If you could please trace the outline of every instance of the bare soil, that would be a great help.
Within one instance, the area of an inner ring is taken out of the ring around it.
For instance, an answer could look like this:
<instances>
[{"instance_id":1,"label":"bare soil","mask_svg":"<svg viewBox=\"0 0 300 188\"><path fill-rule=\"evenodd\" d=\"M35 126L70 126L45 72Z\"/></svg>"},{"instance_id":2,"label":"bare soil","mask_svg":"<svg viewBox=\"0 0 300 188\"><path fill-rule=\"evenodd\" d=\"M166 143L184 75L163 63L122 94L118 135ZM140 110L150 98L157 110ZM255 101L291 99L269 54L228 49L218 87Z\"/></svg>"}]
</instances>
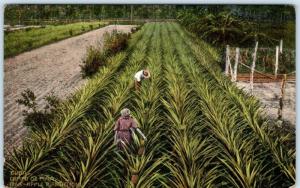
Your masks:
<instances>
[{"instance_id":1,"label":"bare soil","mask_svg":"<svg viewBox=\"0 0 300 188\"><path fill-rule=\"evenodd\" d=\"M85 56L87 47L90 46L102 45L103 39L103 34L106 32L110 32L114 29L124 32L130 32L133 26L129 25L111 25L74 37L70 38L26 52L11 58L5 59L4 64L4 141L5 155L14 147L20 145L28 130L22 125L23 119L21 107L15 101L21 97L20 93L26 89L30 89L36 94L38 104L43 106L43 98L52 92L56 96L63 99L72 94L76 88L80 88L87 80L82 79L79 66Z\"/></svg>"},{"instance_id":2,"label":"bare soil","mask_svg":"<svg viewBox=\"0 0 300 188\"><path fill-rule=\"evenodd\" d=\"M276 78L273 74L262 74L254 73L254 83L263 83L278 82L282 82L282 80L284 77L284 75L282 74L278 74ZM250 73L242 73L237 75L237 80L239 81L246 82L250 80ZM286 75L286 80L289 81L295 81L295 77L296 78L294 74L290 74Z\"/></svg>"},{"instance_id":3,"label":"bare soil","mask_svg":"<svg viewBox=\"0 0 300 188\"><path fill-rule=\"evenodd\" d=\"M278 119L279 98L281 94L281 82L270 82L268 83L254 83L253 90L253 95L257 97L261 102L263 105L264 110L268 116L272 119ZM295 128L296 122L296 85L295 81L288 81L285 86L285 94L283 100L283 121L284 121L291 126ZM244 88L245 91L248 92L250 91L250 87L249 82L237 82L237 86L240 88Z\"/></svg>"}]
</instances>

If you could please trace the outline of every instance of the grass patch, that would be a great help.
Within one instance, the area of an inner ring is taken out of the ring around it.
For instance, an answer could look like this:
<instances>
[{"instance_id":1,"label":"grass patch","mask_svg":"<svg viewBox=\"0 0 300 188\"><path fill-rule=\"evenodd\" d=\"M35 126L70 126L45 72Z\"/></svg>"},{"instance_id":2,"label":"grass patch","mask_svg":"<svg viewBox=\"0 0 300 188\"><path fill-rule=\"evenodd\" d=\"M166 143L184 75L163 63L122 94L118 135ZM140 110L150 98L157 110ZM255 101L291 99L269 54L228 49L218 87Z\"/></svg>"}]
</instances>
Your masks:
<instances>
[{"instance_id":1,"label":"grass patch","mask_svg":"<svg viewBox=\"0 0 300 188\"><path fill-rule=\"evenodd\" d=\"M4 37L4 56L5 58L13 56L23 52L57 41L73 36L79 35L85 32L105 26L108 23L104 22L96 22L86 23L80 22L82 23L77 23L64 25L54 26L47 26L44 28L34 28L23 30L16 31L12 32L5 32Z\"/></svg>"}]
</instances>

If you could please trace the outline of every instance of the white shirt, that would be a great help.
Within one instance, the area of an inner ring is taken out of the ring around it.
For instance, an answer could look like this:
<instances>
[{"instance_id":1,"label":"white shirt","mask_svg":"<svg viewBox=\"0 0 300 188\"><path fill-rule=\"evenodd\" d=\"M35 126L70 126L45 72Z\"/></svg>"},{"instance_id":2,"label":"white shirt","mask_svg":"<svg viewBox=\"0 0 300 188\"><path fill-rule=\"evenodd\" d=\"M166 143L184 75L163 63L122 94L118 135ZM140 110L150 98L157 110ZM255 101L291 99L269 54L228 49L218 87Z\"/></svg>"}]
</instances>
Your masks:
<instances>
[{"instance_id":1,"label":"white shirt","mask_svg":"<svg viewBox=\"0 0 300 188\"><path fill-rule=\"evenodd\" d=\"M139 71L134 75L135 80L139 82L143 79L144 79L143 70Z\"/></svg>"}]
</instances>

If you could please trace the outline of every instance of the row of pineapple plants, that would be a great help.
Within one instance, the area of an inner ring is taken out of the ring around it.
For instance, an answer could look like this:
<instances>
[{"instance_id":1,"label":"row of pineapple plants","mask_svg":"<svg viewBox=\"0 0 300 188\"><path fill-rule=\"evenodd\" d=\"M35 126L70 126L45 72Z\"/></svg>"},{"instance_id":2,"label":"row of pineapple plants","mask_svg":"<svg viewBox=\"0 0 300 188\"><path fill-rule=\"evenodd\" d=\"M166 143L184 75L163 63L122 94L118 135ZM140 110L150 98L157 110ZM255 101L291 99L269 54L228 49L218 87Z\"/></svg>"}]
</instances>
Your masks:
<instances>
[{"instance_id":1,"label":"row of pineapple plants","mask_svg":"<svg viewBox=\"0 0 300 188\"><path fill-rule=\"evenodd\" d=\"M291 140L292 135L288 134L278 138L274 138L273 133L267 128L273 125L268 124L267 119L262 116L259 102L255 98L245 94L223 76L220 70L214 61L215 58L211 48L205 44L207 47L206 53L202 45L197 45L193 39L177 25L172 25L177 32L176 38L178 43L178 53L183 57L181 62L188 61L185 64L187 75L191 80L194 85L194 88L202 99L200 107L205 115L214 133L218 136L218 140L222 142L222 147L218 150L223 151L229 150L230 152L223 156L222 162L228 170L229 176L226 177L230 183L236 187L245 187L271 185L274 186L285 186L292 185L295 180L295 148L288 148L283 145L285 140ZM204 44L201 40L199 44ZM226 147L222 149L225 144Z\"/></svg>"},{"instance_id":2,"label":"row of pineapple plants","mask_svg":"<svg viewBox=\"0 0 300 188\"><path fill-rule=\"evenodd\" d=\"M176 40L178 39L172 37L174 31L170 28L166 26L164 36L166 36L164 42L166 51L165 58L166 69L165 76L168 91L166 97L163 102L166 109L166 121L168 122L169 132L170 151L168 151L169 160L166 166L169 169L170 173L167 184L168 187L210 187L215 177L215 168L206 168L211 165L211 156L215 155L213 146L208 145L211 139L202 134L205 128L202 124L201 112L198 107L197 102L197 97L187 81L185 74L180 64L181 60L176 53Z\"/></svg>"},{"instance_id":3,"label":"row of pineapple plants","mask_svg":"<svg viewBox=\"0 0 300 188\"><path fill-rule=\"evenodd\" d=\"M6 182L10 181L13 185L13 187L24 186L32 179L39 177L49 176L53 178L43 178L45 187L49 183L59 183L60 179L56 179L54 174L58 174L65 179L59 170L57 172L57 167L62 162L69 156L63 150L67 148L65 143L72 143L72 140L82 131L84 132L87 127L86 118L94 104L99 95L105 93L111 85L114 78L120 75L120 69L124 69L124 65L128 62L127 59L128 54L134 54L130 50L139 49L140 46L146 46L145 42L150 40L151 31L147 27L154 27L150 25L134 35L129 45L129 51L128 53L122 52L113 57L108 60L107 66L102 68L90 81L71 98L61 105L58 115L51 125L51 129L32 132L26 139L22 147L14 151L6 162L5 167L5 174ZM71 172L67 175L69 179L80 179L81 182L76 182L83 184L83 178L73 174ZM86 166L78 160L83 171L85 170ZM78 143L75 139L76 145L80 145L80 139ZM81 154L74 151L78 157ZM89 123L90 127L93 127L93 123ZM75 150L71 146L70 150ZM90 139L87 135L88 140L90 143ZM72 160L72 157L67 160Z\"/></svg>"},{"instance_id":4,"label":"row of pineapple plants","mask_svg":"<svg viewBox=\"0 0 300 188\"><path fill-rule=\"evenodd\" d=\"M115 72L125 58L125 54L123 53L111 59L110 66L103 68L94 79L89 82L85 87L76 93L73 97L63 104L61 106L58 110L58 117L51 123L50 128L46 130L44 129L32 132L25 140L21 148L14 150L10 157L6 162L5 169L6 177L8 177L12 174L18 174L13 182L14 185L18 186L22 186L24 182L28 182L33 177L40 176L41 174L48 173L51 166L57 163L56 159L60 153L60 149L64 144L67 139L72 138L74 132L76 132L78 125L84 117L85 113L93 101L93 97L110 83L110 79L114 76ZM5 180L9 182L9 179Z\"/></svg>"},{"instance_id":5,"label":"row of pineapple plants","mask_svg":"<svg viewBox=\"0 0 300 188\"><path fill-rule=\"evenodd\" d=\"M147 52L149 49L149 45L153 39L153 33L155 29L156 25L150 25L146 28L147 30L147 40L142 43L134 49L131 56L128 60L128 66L126 66L124 73L120 77L115 80L115 84L111 84L111 89L107 91L108 96L106 100L104 105L100 107L100 114L103 114L105 117L105 121L110 121L110 129L112 130L115 121L118 117L122 108L127 108L131 109L135 94L133 82L133 77L134 73L138 71L144 67L146 63L145 60L147 56ZM127 167L122 161L121 156L118 151L114 151L114 155L107 161L115 166L115 173L114 182L113 186L120 187L127 183L126 175L128 174ZM113 134L111 134L111 139L113 138Z\"/></svg>"},{"instance_id":6,"label":"row of pineapple plants","mask_svg":"<svg viewBox=\"0 0 300 188\"><path fill-rule=\"evenodd\" d=\"M147 67L151 72L151 80L143 82L141 90L135 96L132 104L133 114L138 122L140 127L147 137L146 141L135 136L135 141L131 148L131 151L120 157L120 161L125 164L124 166L128 171L125 183L126 187L157 187L163 179L163 176L160 171L165 158L162 156L163 142L161 142L163 121L162 123L160 112L161 114L160 104L162 81L160 72L162 64L161 59L161 30L162 24L157 23L149 49L147 58L145 59Z\"/></svg>"},{"instance_id":7,"label":"row of pineapple plants","mask_svg":"<svg viewBox=\"0 0 300 188\"><path fill-rule=\"evenodd\" d=\"M258 139L268 152L272 154L272 158L276 164L275 166L279 167L281 172L285 174L286 177L282 176L280 177L286 178L290 182L295 182L295 149L294 144L289 144L295 141L295 133L290 131L285 132L285 131L278 133L278 129L276 129L276 125L269 122L268 118L262 111L261 106L262 106L256 98L247 94L246 94L236 87L236 85L232 84L229 79L223 79L225 78L220 70L215 70L216 65L213 61L212 55L205 57L202 62L204 66L206 71L210 72L212 78L216 81L216 85L218 85L229 99L227 99L235 104L236 108L238 108L242 115L246 120ZM200 48L197 51L197 47L194 43L193 48L194 54L199 57ZM193 44L190 40L188 45ZM210 51L214 50L210 47L209 47Z\"/></svg>"},{"instance_id":8,"label":"row of pineapple plants","mask_svg":"<svg viewBox=\"0 0 300 188\"><path fill-rule=\"evenodd\" d=\"M16 188L38 176L49 176L41 186L48 187L53 184L62 187L196 187L284 187L295 183L295 148L284 146L285 142L293 139L293 135L287 134L283 137L278 137L264 116L262 115L259 102L254 98L241 91L224 76L216 63L219 59L216 51L207 44L190 34L174 23L147 23L130 39L128 49L110 58L106 66L100 69L97 75L89 80L88 84L62 105L59 115L51 125L50 129L37 131L28 136L22 148L13 152L5 165L5 179L14 177L17 183ZM135 134L133 143L128 153L117 151L113 141L113 128L120 111L124 107L130 108L141 129L147 137L146 142ZM144 81L140 92L135 92L133 86L133 74L146 66L151 72L151 80Z\"/></svg>"},{"instance_id":9,"label":"row of pineapple plants","mask_svg":"<svg viewBox=\"0 0 300 188\"><path fill-rule=\"evenodd\" d=\"M111 83L106 92L101 94L100 99L96 97L95 100L95 104L88 115L86 115L88 124L81 126L84 127L74 140L73 140L65 146L70 149L65 152L70 156L73 155L72 161L68 156L63 162L61 174L67 174L69 176L62 182L69 182L71 181L79 187L91 187L98 186L111 187L119 185L123 183L118 180L122 177L123 167L118 165L117 157L113 143L113 129L115 121L119 115L120 110L128 105L133 91L132 84L132 75L142 66L144 57L146 53L147 44L151 41L152 36L153 26L149 26L141 39L128 57L126 66L115 79L111 79ZM67 173L68 167L75 164L77 164L75 169ZM75 155L81 151L85 151L84 155ZM76 176L70 176L75 173L79 174ZM79 148L77 143L81 143Z\"/></svg>"},{"instance_id":10,"label":"row of pineapple plants","mask_svg":"<svg viewBox=\"0 0 300 188\"><path fill-rule=\"evenodd\" d=\"M236 116L236 111L233 111L224 99L225 98L213 89L214 85L210 81L204 74L198 71L196 66L192 67L192 62L188 60L188 56L183 52L184 48L181 47L182 43L176 46L182 59L182 63L187 73L188 79L190 79L193 86L192 86L199 98L199 108L201 109L203 121L202 120L202 125L206 126L212 137L212 141L210 144L216 147L214 151L218 151L218 154L213 156L211 160L215 163L216 172L215 176L223 177L215 179L215 184L222 186L247 187L252 186L256 186L256 182L252 181L257 174L256 170L257 164L249 162L251 160L251 156L249 152L252 152L252 141L244 140L240 142L243 138L244 127L238 125L242 124ZM246 146L251 150L246 150ZM249 169L248 174L247 169Z\"/></svg>"}]
</instances>

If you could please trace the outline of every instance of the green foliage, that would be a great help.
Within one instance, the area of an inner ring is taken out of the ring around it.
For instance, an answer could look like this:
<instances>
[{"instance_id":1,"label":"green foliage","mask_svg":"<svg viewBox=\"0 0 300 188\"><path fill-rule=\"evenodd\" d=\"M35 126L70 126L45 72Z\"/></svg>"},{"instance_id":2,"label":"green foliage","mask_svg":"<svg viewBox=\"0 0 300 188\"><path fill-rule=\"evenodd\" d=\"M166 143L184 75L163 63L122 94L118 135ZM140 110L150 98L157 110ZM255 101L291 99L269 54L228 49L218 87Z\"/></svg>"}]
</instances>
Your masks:
<instances>
[{"instance_id":1,"label":"green foliage","mask_svg":"<svg viewBox=\"0 0 300 188\"><path fill-rule=\"evenodd\" d=\"M5 32L4 39L4 58L10 57L31 49L39 47L44 45L76 35L80 34L86 31L81 29L88 26L88 25L92 25L96 27L99 23L100 22L85 23L81 22L81 23L70 24L66 25L52 26L48 26L44 28L38 28L32 29L28 31L22 30L11 32ZM106 24L100 21L101 26L105 26Z\"/></svg>"},{"instance_id":2,"label":"green foliage","mask_svg":"<svg viewBox=\"0 0 300 188\"><path fill-rule=\"evenodd\" d=\"M13 152L10 158L6 160L5 170L5 174L12 177L12 172L25 172L15 178L14 183L20 186L25 186L27 177L29 181L33 177L46 177L51 178L51 186L58 182L69 183L67 182L78 184L78 187L87 186L87 182L96 184L99 181L103 182L103 187L116 187L118 179L115 175L120 173L118 169L113 163L107 163L108 160L101 158L105 163L99 166L97 162L97 173L96 180L86 176L88 170L90 172L90 156L96 152L101 155L106 153L106 148L102 149L102 144L96 145L90 144L97 147L90 148L86 143L91 143L91 138L86 137L86 131L93 135L99 135L99 139L103 138L99 132L99 123L88 123L92 126L85 126L85 122L84 118L87 114L92 115L89 112L90 108L94 107L93 102L108 89L111 85L112 78L115 78L118 74L117 70L123 65L128 54L122 52L108 59L107 65L103 68L81 89L70 99L64 102L58 110L58 116L51 125L51 129L42 130L30 135L31 139L26 139L20 149ZM141 40L143 32L135 34L128 47L133 48L140 39L139 45L144 45L146 37ZM69 156L72 157L82 157L81 160L85 159L85 162L78 161L75 166L72 160L67 160L72 168L68 168L67 163L64 169L60 164L64 165L64 163ZM112 119L102 119L104 129L112 129ZM105 143L111 145L113 138L105 133L105 137L111 140L105 140ZM98 99L96 102L96 109L99 109L99 103L103 104L103 100ZM137 67L134 69L129 69L125 76L134 72ZM11 179L6 176L6 180L5 184L10 184ZM103 165L108 166L110 170L103 171ZM108 155L108 159L113 159L115 155ZM83 145L76 145L80 143L78 139L82 139ZM83 152L87 155L77 155ZM133 63L128 66L130 67L136 63ZM149 30L146 34L149 35ZM75 147L79 150L74 150ZM77 132L80 130L84 132ZM74 174L76 171L76 177ZM84 127L87 129L82 129Z\"/></svg>"},{"instance_id":3,"label":"green foliage","mask_svg":"<svg viewBox=\"0 0 300 188\"><path fill-rule=\"evenodd\" d=\"M25 91L21 93L22 98L21 99L17 99L17 101L16 101L18 104L26 106L26 107L34 112L36 112L37 105L36 101L36 97L34 93L30 90L29 89L25 90Z\"/></svg>"},{"instance_id":4,"label":"green foliage","mask_svg":"<svg viewBox=\"0 0 300 188\"><path fill-rule=\"evenodd\" d=\"M283 39L283 49L295 49L296 39L295 41L296 32L295 21L292 21L292 20L282 23L275 22L276 20L273 22L264 22L259 24L259 22L255 25L253 25L259 29L257 30L264 32L267 36L271 36L276 39L279 40L279 39Z\"/></svg>"},{"instance_id":5,"label":"green foliage","mask_svg":"<svg viewBox=\"0 0 300 188\"><path fill-rule=\"evenodd\" d=\"M100 50L95 48L95 47L90 46L87 50L87 55L85 59L84 58L83 63L84 64L80 65L81 69L81 74L82 72L83 77L87 77L92 75L98 71L99 67L104 65L105 63L105 59L106 59L104 55L102 54Z\"/></svg>"},{"instance_id":6,"label":"green foliage","mask_svg":"<svg viewBox=\"0 0 300 188\"><path fill-rule=\"evenodd\" d=\"M257 100L244 94L244 93L235 87L228 79L224 79L221 71L216 71L215 64L209 56L207 57L200 55L201 50L191 42L188 42L188 46L192 46L192 48L197 59L201 60L204 69L203 70L202 74L205 73L210 79L211 77L210 85L219 85L221 89L225 92L225 96L229 97L228 101L236 107L238 111L242 110L240 113L248 125L243 125L251 127L254 133L261 143L263 148L269 148L267 149L262 149L259 151L266 151L270 152L274 163L276 164L276 167L280 169L280 172L274 168L274 165L266 163L264 168L274 169L274 171L269 171L270 175L264 174L272 180L274 185L281 186L291 185L294 181L295 175L295 162L294 160L295 148L285 148L285 146L280 144L277 139L273 140L272 137L273 137L266 129L269 125L267 120L260 116L261 112L260 105ZM282 176L278 176L282 178L277 181L271 177L278 173L282 173L287 179ZM269 161L269 156L265 153L261 155L264 159L258 159ZM211 98L215 98L223 95L219 93ZM204 83L204 80L199 81L197 85L200 85L200 83ZM219 99L218 106L222 104ZM209 91L210 95L212 95L212 91ZM195 76L200 74L202 73L196 73ZM231 106L228 103L227 106Z\"/></svg>"},{"instance_id":7,"label":"green foliage","mask_svg":"<svg viewBox=\"0 0 300 188\"><path fill-rule=\"evenodd\" d=\"M130 34L123 33L119 32L116 30L114 30L111 34L107 33L105 34L104 39L104 47L103 45L104 51L105 51L109 54L113 55L120 51L125 49L127 46L128 40L130 36Z\"/></svg>"},{"instance_id":8,"label":"green foliage","mask_svg":"<svg viewBox=\"0 0 300 188\"><path fill-rule=\"evenodd\" d=\"M44 98L47 103L47 106L46 104L45 109L50 110L50 112L54 113L59 106L61 102L59 98L56 96L52 94L49 95Z\"/></svg>"},{"instance_id":9,"label":"green foliage","mask_svg":"<svg viewBox=\"0 0 300 188\"><path fill-rule=\"evenodd\" d=\"M27 45L28 49L32 49L33 45L33 42L31 41L29 41Z\"/></svg>"},{"instance_id":10,"label":"green foliage","mask_svg":"<svg viewBox=\"0 0 300 188\"><path fill-rule=\"evenodd\" d=\"M150 19L154 20L161 19L172 19L176 18L176 15L182 11L188 11L195 14L202 14L202 12L217 13L224 11L231 11L237 16L246 20L261 21L259 22L270 21L276 23L280 23L295 19L295 8L291 5L177 5L173 4L163 5L154 5L129 5L106 5L96 4L92 5L84 4L74 4L70 5L60 4L61 5L55 4L32 5L26 4L12 4L5 7L4 18L4 23L12 25L16 24L33 25L42 25L63 24L81 20L114 19L121 20L127 20L127 23L131 23L138 19Z\"/></svg>"},{"instance_id":11,"label":"green foliage","mask_svg":"<svg viewBox=\"0 0 300 188\"><path fill-rule=\"evenodd\" d=\"M88 47L87 51L87 55L83 62L81 66L80 64L82 76L85 77L89 77L95 74L101 66L105 65L106 60L110 57L123 50L127 47L127 43L129 36L129 34L119 33L116 31L114 31L110 34L106 33L104 39L104 45L102 50L96 47L92 47L92 46Z\"/></svg>"},{"instance_id":12,"label":"green foliage","mask_svg":"<svg viewBox=\"0 0 300 188\"><path fill-rule=\"evenodd\" d=\"M29 31L33 29L29 27L30 28L26 28L25 31Z\"/></svg>"},{"instance_id":13,"label":"green foliage","mask_svg":"<svg viewBox=\"0 0 300 188\"><path fill-rule=\"evenodd\" d=\"M181 13L178 18L180 23L182 23L189 30L195 33L203 39L213 44L222 45L223 47L228 44L231 45L241 46L245 46L254 45L255 41L259 41L261 45L274 45L276 40L262 31L258 31L256 28L259 23L251 22L237 18L238 17L233 16L231 12L225 11L214 14L207 12L202 13L204 14L197 15L189 12L185 13L185 12Z\"/></svg>"},{"instance_id":14,"label":"green foliage","mask_svg":"<svg viewBox=\"0 0 300 188\"><path fill-rule=\"evenodd\" d=\"M18 24L31 25L39 25L43 24L50 25L57 23L62 24L73 22L75 20L77 22L81 20L90 20L109 19L113 18L130 20L131 18L136 19L155 19L174 18L177 9L182 9L182 6L174 5L125 5L127 4L119 5L104 5L98 4L92 5L82 4L74 5L76 4L70 5L57 4L55 5L48 4L42 5L17 4L15 5L10 5L6 6L4 14L5 18L5 24L14 25Z\"/></svg>"},{"instance_id":15,"label":"green foliage","mask_svg":"<svg viewBox=\"0 0 300 188\"><path fill-rule=\"evenodd\" d=\"M24 185L24 180L37 176L48 175L56 182L69 182L76 187L176 187L184 188L205 187L273 187L287 187L295 183L295 136L292 131L271 129L268 121L262 114L259 102L239 89L228 80L217 66L218 54L211 46L201 40L194 38L177 24L171 23L152 23L145 25L131 37L128 43L128 49L109 58L107 62L87 84L59 108L59 115L51 125L51 129L44 130L31 134L20 149L13 152L10 159L5 162L4 171L6 184L9 184L10 174L15 171L25 172L18 180L19 186ZM147 141L142 140L134 133L133 142L125 152L117 151L113 141L113 127L120 110L125 107L130 108L141 129L147 137ZM133 74L145 67L149 68L152 79L144 81L139 92L133 92ZM31 94L27 98L34 98Z\"/></svg>"}]
</instances>

